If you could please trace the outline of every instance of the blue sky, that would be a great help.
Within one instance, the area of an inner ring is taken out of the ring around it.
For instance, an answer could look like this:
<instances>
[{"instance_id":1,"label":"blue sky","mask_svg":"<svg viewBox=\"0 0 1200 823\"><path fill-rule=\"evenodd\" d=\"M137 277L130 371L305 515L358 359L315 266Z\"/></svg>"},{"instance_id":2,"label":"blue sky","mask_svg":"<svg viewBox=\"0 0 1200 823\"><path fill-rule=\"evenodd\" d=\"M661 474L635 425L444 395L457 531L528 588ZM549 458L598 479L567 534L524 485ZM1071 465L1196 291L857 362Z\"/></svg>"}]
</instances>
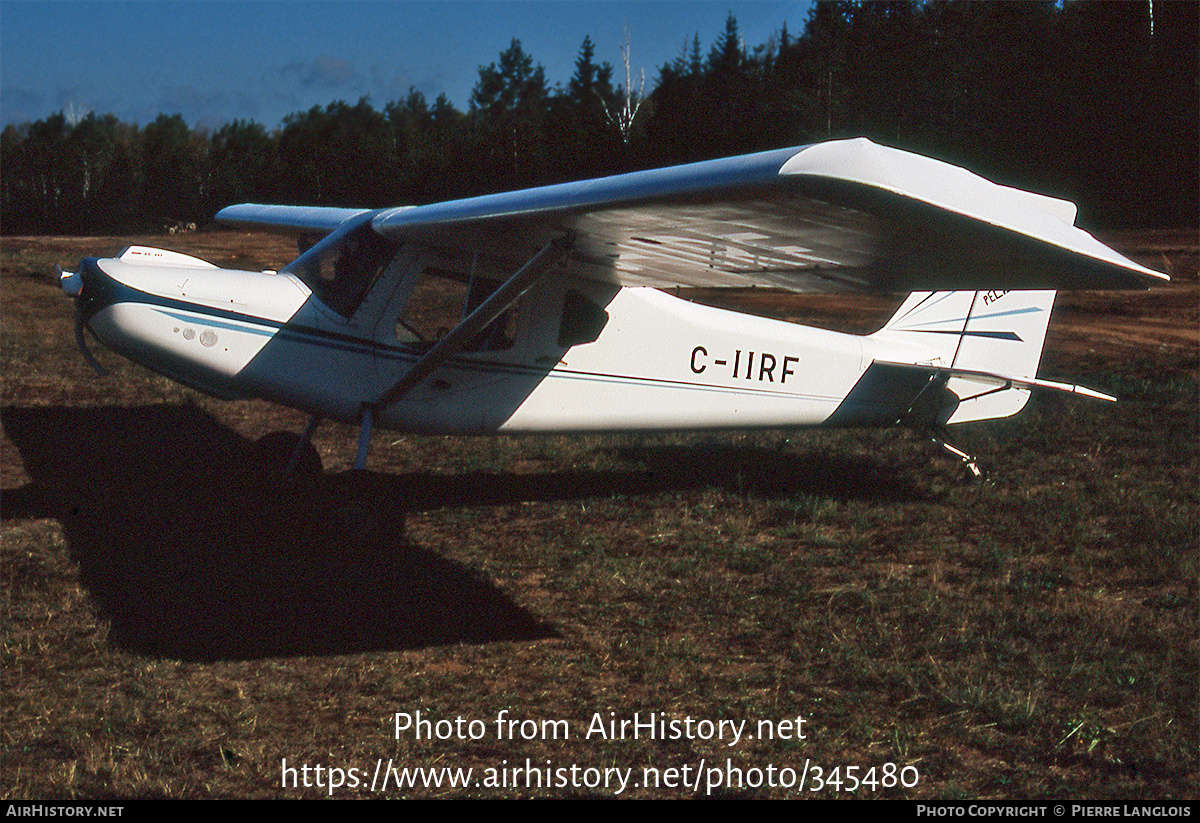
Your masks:
<instances>
[{"instance_id":1,"label":"blue sky","mask_svg":"<svg viewBox=\"0 0 1200 823\"><path fill-rule=\"evenodd\" d=\"M645 70L648 93L661 65L677 56L697 32L705 52L724 29L726 15L733 12L747 46L760 46L786 22L791 33L801 32L811 3L768 0L712 2L566 2L443 0L439 2L255 0L207 0L203 2L124 2L48 0L0 0L0 124L40 119L69 106L79 112L115 113L120 120L145 124L161 113L181 113L189 125L214 127L235 118L249 118L274 128L286 114L341 99L353 102L366 94L377 108L417 87L431 100L444 91L458 108L465 110L480 67L493 62L515 37L545 69L550 86L569 80L584 36L590 36L597 49L596 60L610 62L622 76L621 46L628 26L633 68Z\"/></svg>"}]
</instances>

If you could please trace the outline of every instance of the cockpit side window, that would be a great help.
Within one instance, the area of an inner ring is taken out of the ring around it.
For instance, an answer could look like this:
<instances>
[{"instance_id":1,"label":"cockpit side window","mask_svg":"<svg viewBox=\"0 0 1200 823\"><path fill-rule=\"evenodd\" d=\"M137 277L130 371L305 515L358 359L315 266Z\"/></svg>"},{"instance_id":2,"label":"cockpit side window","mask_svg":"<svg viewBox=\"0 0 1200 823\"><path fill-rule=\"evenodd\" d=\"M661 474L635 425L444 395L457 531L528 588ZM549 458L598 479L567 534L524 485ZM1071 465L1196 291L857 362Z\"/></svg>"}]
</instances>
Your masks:
<instances>
[{"instance_id":1,"label":"cockpit side window","mask_svg":"<svg viewBox=\"0 0 1200 823\"><path fill-rule=\"evenodd\" d=\"M404 343L425 343L437 341L459 322L462 318L468 290L466 283L454 277L441 275L425 271L419 276L397 321L396 336L398 341Z\"/></svg>"},{"instance_id":2,"label":"cockpit side window","mask_svg":"<svg viewBox=\"0 0 1200 823\"><path fill-rule=\"evenodd\" d=\"M399 342L419 345L435 342L478 307L500 285L498 282L474 278L469 282L462 277L435 269L428 269L421 273L396 323L396 337ZM514 346L517 306L513 306L491 323L466 347L466 351L496 351L510 349Z\"/></svg>"}]
</instances>

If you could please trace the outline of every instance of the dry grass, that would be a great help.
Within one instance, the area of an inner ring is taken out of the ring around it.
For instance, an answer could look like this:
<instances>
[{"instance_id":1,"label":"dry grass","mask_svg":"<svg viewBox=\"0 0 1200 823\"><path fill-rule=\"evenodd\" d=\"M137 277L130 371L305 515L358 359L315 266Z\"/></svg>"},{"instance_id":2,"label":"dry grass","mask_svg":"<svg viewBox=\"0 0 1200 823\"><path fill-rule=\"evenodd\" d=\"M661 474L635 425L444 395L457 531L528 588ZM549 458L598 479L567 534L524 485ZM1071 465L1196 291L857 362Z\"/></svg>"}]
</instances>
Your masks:
<instances>
[{"instance_id":1,"label":"dry grass","mask_svg":"<svg viewBox=\"0 0 1200 823\"><path fill-rule=\"evenodd\" d=\"M842 766L881 778L888 763L920 773L916 786L861 787L849 796L929 798L1197 798L1199 737L1197 604L1197 248L1194 234L1115 238L1141 260L1173 269L1174 284L1142 295L1075 295L1062 298L1041 372L1118 393L1117 406L1041 396L1018 419L965 428L962 441L987 456L994 482L965 485L950 462L902 431L499 439L376 437L369 476L348 474L355 432L329 424L317 431L327 475L312 487L281 493L253 470L249 443L269 430L302 428L300 415L260 403L218 403L99 351L112 376L95 378L73 347L69 304L52 283L53 264L120 245L119 239L5 239L0 289L3 300L3 631L0 792L6 799L144 797L310 797L327 790L281 787L281 763L373 771L378 758L403 767L520 767L645 769L731 763L744 770ZM584 740L593 713L720 721L804 719L805 740ZM497 740L493 723L480 741L395 739L393 713L421 711L426 718L569 720L571 739ZM288 257L283 240L204 232L169 242L220 263L275 267ZM612 796L606 788L392 788L388 796ZM887 306L835 303L824 319L866 326ZM820 306L773 294L769 309L813 321ZM800 791L743 785L723 795L789 797ZM627 796L689 797L691 788L637 787ZM369 788L345 785L336 796L370 797Z\"/></svg>"}]
</instances>

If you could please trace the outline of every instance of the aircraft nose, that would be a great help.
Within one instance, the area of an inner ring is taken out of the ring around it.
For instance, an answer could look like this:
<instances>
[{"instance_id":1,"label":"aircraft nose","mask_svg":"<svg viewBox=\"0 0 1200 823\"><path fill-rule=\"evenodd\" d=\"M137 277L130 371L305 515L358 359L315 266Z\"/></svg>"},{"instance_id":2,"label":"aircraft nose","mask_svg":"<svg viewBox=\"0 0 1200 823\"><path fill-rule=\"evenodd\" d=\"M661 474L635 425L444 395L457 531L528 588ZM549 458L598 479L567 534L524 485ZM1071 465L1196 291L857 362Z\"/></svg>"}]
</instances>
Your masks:
<instances>
[{"instance_id":1,"label":"aircraft nose","mask_svg":"<svg viewBox=\"0 0 1200 823\"><path fill-rule=\"evenodd\" d=\"M67 271L59 267L59 285L66 294L75 300L78 315L88 320L98 311L114 301L113 289L116 283L99 267L98 258L90 257L82 259L74 271Z\"/></svg>"}]
</instances>

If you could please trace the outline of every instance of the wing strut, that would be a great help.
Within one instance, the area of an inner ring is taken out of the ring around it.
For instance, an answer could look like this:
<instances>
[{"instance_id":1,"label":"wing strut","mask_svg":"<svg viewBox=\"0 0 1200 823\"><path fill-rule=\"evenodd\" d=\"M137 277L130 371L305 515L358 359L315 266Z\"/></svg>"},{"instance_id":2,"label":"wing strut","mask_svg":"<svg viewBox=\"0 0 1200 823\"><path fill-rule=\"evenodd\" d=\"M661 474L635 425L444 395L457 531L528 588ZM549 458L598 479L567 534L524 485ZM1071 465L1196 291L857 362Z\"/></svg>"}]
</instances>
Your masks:
<instances>
[{"instance_id":1,"label":"wing strut","mask_svg":"<svg viewBox=\"0 0 1200 823\"><path fill-rule=\"evenodd\" d=\"M464 349L484 328L507 310L548 270L566 255L573 243L573 237L563 236L551 241L545 246L472 312L445 335L394 385L380 396L372 406L378 408L387 406L405 396L444 363Z\"/></svg>"}]
</instances>

